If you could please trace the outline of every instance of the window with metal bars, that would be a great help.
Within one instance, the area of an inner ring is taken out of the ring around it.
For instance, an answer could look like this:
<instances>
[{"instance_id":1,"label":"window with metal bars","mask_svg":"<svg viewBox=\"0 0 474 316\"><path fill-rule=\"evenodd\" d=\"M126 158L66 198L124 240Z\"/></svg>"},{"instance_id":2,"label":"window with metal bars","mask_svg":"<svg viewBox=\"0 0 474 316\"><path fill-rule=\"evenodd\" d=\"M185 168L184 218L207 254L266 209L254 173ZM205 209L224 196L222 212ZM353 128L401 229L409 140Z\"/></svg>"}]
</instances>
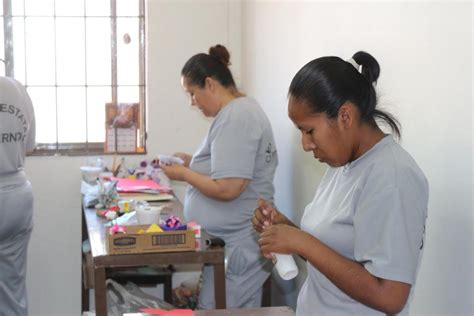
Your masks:
<instances>
[{"instance_id":1,"label":"window with metal bars","mask_svg":"<svg viewBox=\"0 0 474 316\"><path fill-rule=\"evenodd\" d=\"M0 75L13 77L25 85L34 105L37 129L36 133L37 147L34 154L43 155L65 154L69 155L96 154L111 152L145 153L145 0L3 0L3 5L0 9L0 57L4 62L0 67ZM106 126L106 110L112 105L120 109L121 104L135 104L134 117L132 124L134 135L132 147L120 147L120 136L117 137L117 126ZM114 143L107 146L106 142L110 135L114 136Z\"/></svg>"}]
</instances>

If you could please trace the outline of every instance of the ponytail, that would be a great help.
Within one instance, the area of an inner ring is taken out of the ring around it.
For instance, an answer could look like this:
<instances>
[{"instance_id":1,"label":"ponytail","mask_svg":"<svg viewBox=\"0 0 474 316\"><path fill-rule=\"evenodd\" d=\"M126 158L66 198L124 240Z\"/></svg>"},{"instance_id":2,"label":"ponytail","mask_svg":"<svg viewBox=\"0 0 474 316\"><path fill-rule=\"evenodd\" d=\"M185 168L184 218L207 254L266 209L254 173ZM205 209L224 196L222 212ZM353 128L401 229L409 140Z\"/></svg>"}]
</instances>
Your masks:
<instances>
[{"instance_id":1,"label":"ponytail","mask_svg":"<svg viewBox=\"0 0 474 316\"><path fill-rule=\"evenodd\" d=\"M400 128L400 124L394 116L387 112L376 109L377 99L376 92L374 87L380 75L380 67L376 59L366 52L360 51L353 55L350 60L345 61L338 57L324 57L318 58L310 62L301 68L292 80L289 90L289 95L298 100L306 102L313 113L320 113L324 112L330 118L334 118L338 115L340 106L347 101L352 102L358 109L360 113L361 121L376 126L376 118L380 119L389 125L396 137L401 138Z\"/></svg>"}]
</instances>

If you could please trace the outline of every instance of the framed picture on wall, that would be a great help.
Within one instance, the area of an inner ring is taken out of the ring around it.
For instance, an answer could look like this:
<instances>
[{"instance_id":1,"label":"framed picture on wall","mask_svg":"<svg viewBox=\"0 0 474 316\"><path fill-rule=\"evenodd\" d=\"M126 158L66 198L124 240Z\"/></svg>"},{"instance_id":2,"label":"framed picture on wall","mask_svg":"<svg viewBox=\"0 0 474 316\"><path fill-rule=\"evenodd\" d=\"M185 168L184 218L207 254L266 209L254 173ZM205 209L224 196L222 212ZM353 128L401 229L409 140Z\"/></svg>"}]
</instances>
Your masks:
<instances>
[{"instance_id":1,"label":"framed picture on wall","mask_svg":"<svg viewBox=\"0 0 474 316\"><path fill-rule=\"evenodd\" d=\"M105 109L106 111L105 119L106 119L105 125L106 131L106 141L104 145L104 151L107 153L135 153L139 152L138 143L138 131L140 115L139 110L140 108L138 103L120 103L116 104L112 103L106 103Z\"/></svg>"}]
</instances>

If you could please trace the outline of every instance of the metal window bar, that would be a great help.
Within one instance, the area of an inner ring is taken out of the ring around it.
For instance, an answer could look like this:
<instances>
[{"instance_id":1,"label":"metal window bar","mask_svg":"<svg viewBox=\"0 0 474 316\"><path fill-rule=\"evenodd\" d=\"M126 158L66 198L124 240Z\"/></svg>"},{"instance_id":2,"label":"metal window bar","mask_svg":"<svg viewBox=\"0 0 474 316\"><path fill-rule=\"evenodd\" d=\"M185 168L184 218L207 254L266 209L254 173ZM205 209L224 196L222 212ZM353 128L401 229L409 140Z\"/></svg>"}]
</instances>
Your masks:
<instances>
[{"instance_id":1,"label":"metal window bar","mask_svg":"<svg viewBox=\"0 0 474 316\"><path fill-rule=\"evenodd\" d=\"M5 69L5 75L8 77L14 77L14 52L12 32L13 32L12 25L12 13L11 0L4 0L3 4L4 24L4 34L8 34L11 36L4 36L4 47Z\"/></svg>"},{"instance_id":2,"label":"metal window bar","mask_svg":"<svg viewBox=\"0 0 474 316\"><path fill-rule=\"evenodd\" d=\"M59 85L57 82L57 75L56 16L56 0L54 2L54 8L53 15L35 15L35 17L46 17L54 19L54 41L55 85L29 85L27 81L27 71L26 52L27 48L26 41L26 20L27 18L25 0L23 0L23 15L12 15L12 0L3 0L4 32L5 66L5 70L6 76L14 77L15 66L14 53L13 30L12 17L23 17L24 33L25 65L24 69L25 87L55 87L56 127L56 143L42 143L38 144L34 154L39 155L71 155L94 154L104 154L104 143L100 142L89 142L89 132L87 126L88 99L87 96L88 91L87 87L111 87L112 103L118 104L117 56L117 27L116 0L110 0L111 14L108 16L86 15L86 0L84 0L84 22L89 17L109 17L111 20L111 72L112 80L111 85L87 85L87 39L85 42L85 85ZM60 143L59 138L57 108L58 104L57 93L58 87L85 87L86 125L86 143ZM138 0L139 4L139 83L138 87L139 91L139 134L137 146L138 150L137 154L146 153L146 123L145 104L146 100L145 69L145 0ZM85 40L87 38L86 23L84 23ZM72 17L76 18L81 16L60 16L63 17ZM135 85L119 85L122 86L137 86ZM123 17L136 17L134 16L120 16ZM117 143L115 147L117 152Z\"/></svg>"},{"instance_id":3,"label":"metal window bar","mask_svg":"<svg viewBox=\"0 0 474 316\"><path fill-rule=\"evenodd\" d=\"M146 80L145 63L145 18L144 20L145 12L145 5L144 0L140 0L139 5L139 90L140 88L139 113L141 113L139 127L141 131L139 141L139 148L143 148L143 151L146 151L146 140L147 136L145 128L146 116L145 106L146 98L146 89L145 84Z\"/></svg>"},{"instance_id":4,"label":"metal window bar","mask_svg":"<svg viewBox=\"0 0 474 316\"><path fill-rule=\"evenodd\" d=\"M89 142L88 115L88 99L87 78L87 25L87 21L86 14L87 10L86 0L83 1L84 17L83 15L84 21L84 63L85 67L84 74L84 82L86 86L85 89L85 117L86 123L85 121L86 127L86 139L85 148L86 152L89 152L90 143Z\"/></svg>"},{"instance_id":5,"label":"metal window bar","mask_svg":"<svg viewBox=\"0 0 474 316\"><path fill-rule=\"evenodd\" d=\"M116 4L116 0L110 0L110 10L112 18L111 19L111 63L112 63L111 67L112 71L111 75L112 75L111 79L112 85L112 104L118 105L118 89L117 85L118 81L117 68L117 26L116 9L117 11ZM114 131L115 132L114 145L115 152L118 152L118 143L117 128L115 128ZM108 133L107 129L105 133Z\"/></svg>"},{"instance_id":6,"label":"metal window bar","mask_svg":"<svg viewBox=\"0 0 474 316\"><path fill-rule=\"evenodd\" d=\"M55 92L55 113L56 133L56 152L58 151L59 147L59 132L58 111L58 99L57 78L57 29L56 24L57 26L56 13L56 0L54 0L53 5L53 14L54 36L54 63L55 67L54 80L55 86L56 86L54 90ZM25 39L26 37L26 24L24 28L25 30ZM25 56L26 54L26 46L25 48ZM26 69L26 64L25 67ZM87 138L86 141L87 143Z\"/></svg>"},{"instance_id":7,"label":"metal window bar","mask_svg":"<svg viewBox=\"0 0 474 316\"><path fill-rule=\"evenodd\" d=\"M117 76L117 19L116 14L117 10L116 5L116 0L110 0L111 26L111 67L112 71L111 75L112 91L112 103L116 105L118 101ZM117 150L117 145L115 145L115 149Z\"/></svg>"}]
</instances>

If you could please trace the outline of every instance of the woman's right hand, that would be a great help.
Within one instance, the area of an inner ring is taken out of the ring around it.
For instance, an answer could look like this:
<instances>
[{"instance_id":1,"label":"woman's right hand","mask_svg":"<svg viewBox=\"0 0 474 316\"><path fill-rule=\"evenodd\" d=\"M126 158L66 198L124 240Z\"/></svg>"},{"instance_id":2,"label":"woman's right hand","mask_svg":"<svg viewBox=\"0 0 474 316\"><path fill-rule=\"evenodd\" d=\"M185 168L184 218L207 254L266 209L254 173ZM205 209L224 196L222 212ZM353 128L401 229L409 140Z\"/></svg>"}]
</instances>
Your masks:
<instances>
[{"instance_id":1,"label":"woman's right hand","mask_svg":"<svg viewBox=\"0 0 474 316\"><path fill-rule=\"evenodd\" d=\"M192 156L186 153L180 152L176 152L178 153L174 153L173 156L180 158L184 161L184 165L185 167L189 167L192 157Z\"/></svg>"},{"instance_id":2,"label":"woman's right hand","mask_svg":"<svg viewBox=\"0 0 474 316\"><path fill-rule=\"evenodd\" d=\"M264 257L271 259L272 257L272 253L285 254L289 254L296 253L295 245L297 245L304 241L303 234L308 234L293 226L282 224L278 225L274 224L276 225L269 226L264 232L260 234L260 238L258 241L261 251Z\"/></svg>"},{"instance_id":3,"label":"woman's right hand","mask_svg":"<svg viewBox=\"0 0 474 316\"><path fill-rule=\"evenodd\" d=\"M258 207L255 209L254 214L252 221L254 228L257 232L261 233L268 227L273 224L285 223L284 218L286 219L273 205L262 199L258 199Z\"/></svg>"}]
</instances>

